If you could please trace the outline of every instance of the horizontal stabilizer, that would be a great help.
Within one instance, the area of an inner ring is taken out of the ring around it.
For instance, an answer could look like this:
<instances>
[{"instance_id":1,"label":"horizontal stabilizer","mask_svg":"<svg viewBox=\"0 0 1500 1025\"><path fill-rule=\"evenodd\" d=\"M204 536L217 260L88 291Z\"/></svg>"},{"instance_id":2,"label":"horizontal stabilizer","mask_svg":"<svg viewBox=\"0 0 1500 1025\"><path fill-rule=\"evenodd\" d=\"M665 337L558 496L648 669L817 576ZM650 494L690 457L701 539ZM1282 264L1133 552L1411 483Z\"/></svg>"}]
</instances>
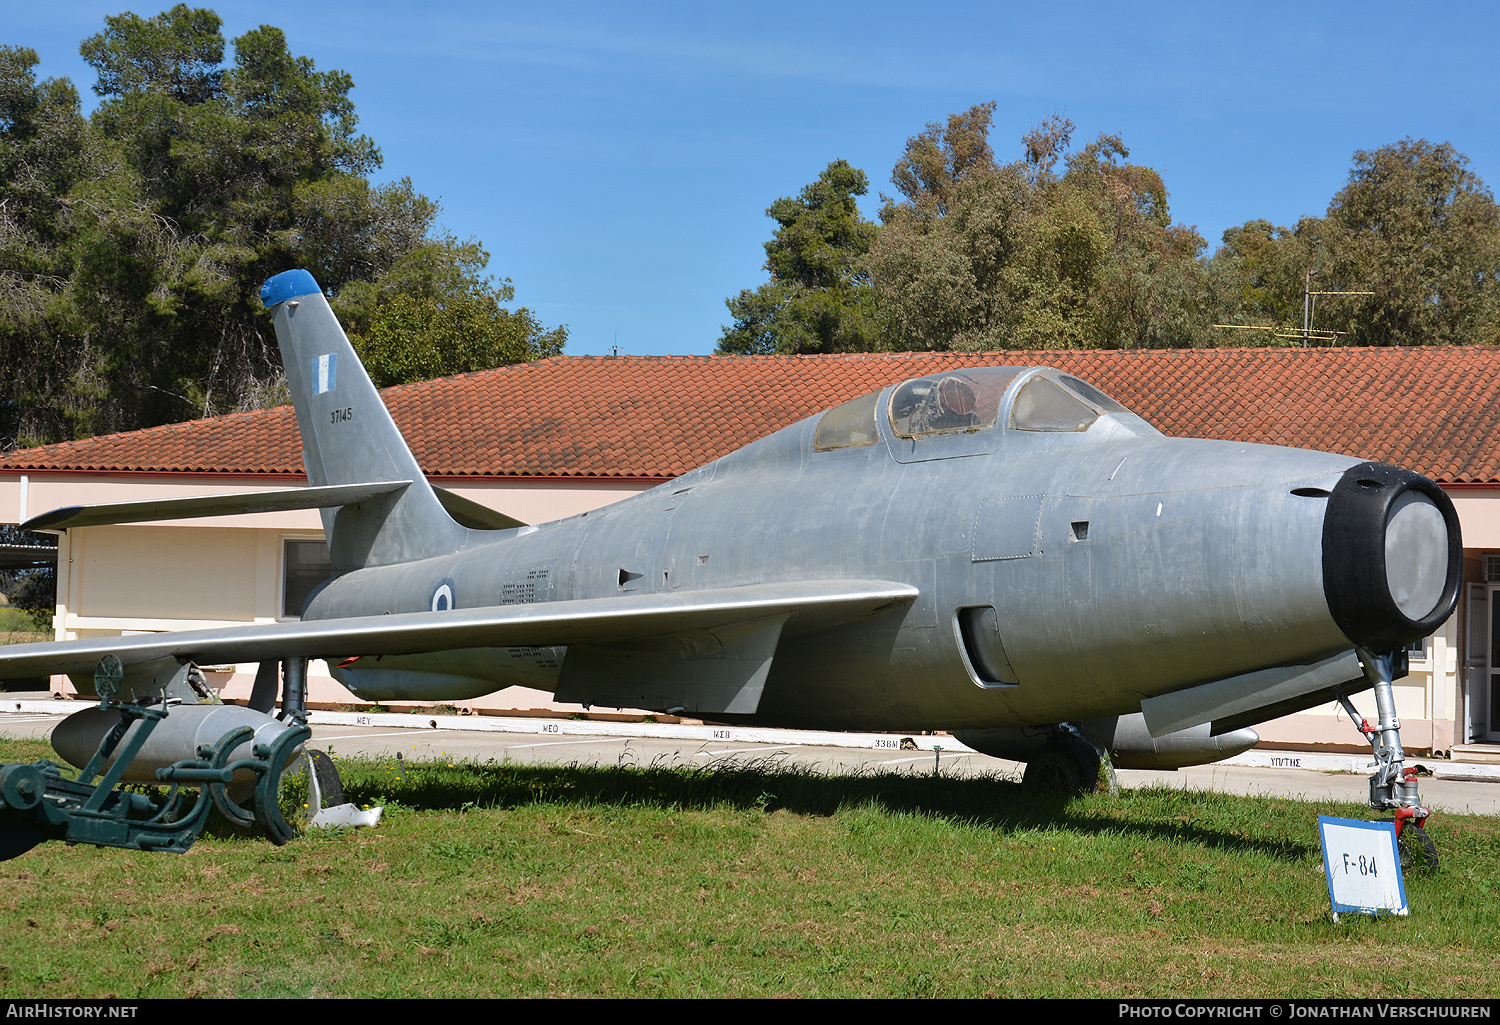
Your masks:
<instances>
[{"instance_id":1,"label":"horizontal stabilizer","mask_svg":"<svg viewBox=\"0 0 1500 1025\"><path fill-rule=\"evenodd\" d=\"M1357 655L1352 650L1314 664L1273 668L1201 685L1143 700L1141 710L1151 734L1158 737L1205 723L1233 723L1235 729L1284 714L1276 711L1260 719L1249 714L1259 709L1279 707L1302 696L1325 691L1339 684L1363 679L1363 671Z\"/></svg>"},{"instance_id":2,"label":"horizontal stabilizer","mask_svg":"<svg viewBox=\"0 0 1500 1025\"><path fill-rule=\"evenodd\" d=\"M32 518L20 526L23 530L56 531L78 527L319 508L332 508L356 503L409 487L411 480L391 481L301 488L96 505L64 507Z\"/></svg>"},{"instance_id":3,"label":"horizontal stabilizer","mask_svg":"<svg viewBox=\"0 0 1500 1025\"><path fill-rule=\"evenodd\" d=\"M845 623L914 601L919 590L903 582L834 580L761 584L711 590L674 592L312 621L270 623L211 629L21 645L0 646L0 680L49 674L90 675L103 655L114 653L127 667L169 657L201 664L245 663L293 657L332 658L359 655L391 655L479 647L588 645L614 648L639 643L642 638L717 629L785 617L784 633L800 633Z\"/></svg>"}]
</instances>

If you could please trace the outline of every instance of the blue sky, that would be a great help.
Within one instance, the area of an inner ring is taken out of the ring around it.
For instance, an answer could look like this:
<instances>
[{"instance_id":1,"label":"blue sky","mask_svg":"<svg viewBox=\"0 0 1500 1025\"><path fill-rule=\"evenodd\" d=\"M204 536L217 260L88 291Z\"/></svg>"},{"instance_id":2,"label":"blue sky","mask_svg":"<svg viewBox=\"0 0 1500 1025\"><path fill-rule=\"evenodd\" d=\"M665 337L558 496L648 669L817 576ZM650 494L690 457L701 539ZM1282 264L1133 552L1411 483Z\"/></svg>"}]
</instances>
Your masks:
<instances>
[{"instance_id":1,"label":"blue sky","mask_svg":"<svg viewBox=\"0 0 1500 1025\"><path fill-rule=\"evenodd\" d=\"M263 22L285 29L292 52L352 74L361 127L384 152L379 181L405 177L443 205L442 223L457 236L480 238L492 254L491 272L513 279L519 300L548 324L569 324L571 354L602 354L616 341L627 354L710 353L729 317L723 299L765 280L762 245L773 227L763 211L779 196L794 194L834 159L845 158L871 176L865 212L873 217L905 140L931 122L982 101L997 100L991 143L1000 159L1015 158L1027 127L1054 112L1076 121L1075 145L1104 132L1120 132L1136 161L1163 172L1175 221L1195 225L1213 247L1224 229L1260 216L1285 224L1322 211L1348 175L1352 154L1409 136L1453 143L1491 186L1500 184L1500 76L1494 72L1500 7L1481 4L952 3L920 10L911 3L362 3L240 1L214 4L229 39ZM93 75L77 54L80 41L126 8L148 17L168 5L0 0L0 42L38 50L42 76L70 76L90 104Z\"/></svg>"}]
</instances>

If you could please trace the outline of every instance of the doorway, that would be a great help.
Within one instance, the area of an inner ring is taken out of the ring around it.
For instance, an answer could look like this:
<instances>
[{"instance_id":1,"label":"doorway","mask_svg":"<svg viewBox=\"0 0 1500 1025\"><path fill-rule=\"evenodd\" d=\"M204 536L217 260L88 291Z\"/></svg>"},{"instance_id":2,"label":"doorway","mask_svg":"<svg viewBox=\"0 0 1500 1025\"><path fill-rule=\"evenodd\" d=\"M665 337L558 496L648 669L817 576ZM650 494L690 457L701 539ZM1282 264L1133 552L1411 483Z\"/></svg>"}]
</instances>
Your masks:
<instances>
[{"instance_id":1,"label":"doorway","mask_svg":"<svg viewBox=\"0 0 1500 1025\"><path fill-rule=\"evenodd\" d=\"M1467 588L1466 621L1466 664L1468 680L1466 690L1466 713L1468 741L1479 743L1500 743L1500 582L1470 583Z\"/></svg>"}]
</instances>

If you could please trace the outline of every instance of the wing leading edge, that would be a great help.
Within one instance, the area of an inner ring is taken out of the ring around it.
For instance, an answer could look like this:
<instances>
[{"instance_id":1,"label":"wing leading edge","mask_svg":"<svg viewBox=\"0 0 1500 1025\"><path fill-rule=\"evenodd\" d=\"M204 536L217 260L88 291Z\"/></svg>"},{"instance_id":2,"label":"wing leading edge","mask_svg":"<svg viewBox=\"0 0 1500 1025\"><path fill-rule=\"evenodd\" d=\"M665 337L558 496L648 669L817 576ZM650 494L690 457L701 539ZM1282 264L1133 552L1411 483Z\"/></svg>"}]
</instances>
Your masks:
<instances>
[{"instance_id":1,"label":"wing leading edge","mask_svg":"<svg viewBox=\"0 0 1500 1025\"><path fill-rule=\"evenodd\" d=\"M615 648L638 651L658 637L679 662L691 663L695 658L767 657L764 626L774 621L787 633L801 633L847 623L915 600L919 590L908 584L887 581L835 580L762 584L684 593L638 595L328 620L258 624L245 626L0 647L0 679L51 674L90 675L103 655L115 654L127 668L170 658L207 664L254 662L295 657L328 658L356 655L394 655L480 647L581 645L593 652ZM705 646L686 639L699 632L727 631L732 635L726 644Z\"/></svg>"}]
</instances>

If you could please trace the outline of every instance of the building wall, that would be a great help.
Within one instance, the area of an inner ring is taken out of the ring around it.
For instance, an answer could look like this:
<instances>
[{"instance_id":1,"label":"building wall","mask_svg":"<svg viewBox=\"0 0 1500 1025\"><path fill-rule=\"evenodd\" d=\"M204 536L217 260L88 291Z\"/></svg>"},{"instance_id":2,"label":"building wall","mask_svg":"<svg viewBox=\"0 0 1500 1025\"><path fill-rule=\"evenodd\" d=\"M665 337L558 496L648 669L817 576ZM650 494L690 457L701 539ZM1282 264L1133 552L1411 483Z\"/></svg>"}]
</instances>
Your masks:
<instances>
[{"instance_id":1,"label":"building wall","mask_svg":"<svg viewBox=\"0 0 1500 1025\"><path fill-rule=\"evenodd\" d=\"M58 596L54 627L57 640L129 633L197 629L275 621L281 616L284 542L289 539L322 539L322 522L316 509L285 512L79 528L59 534ZM0 521L19 522L32 515L66 506L273 490L304 485L303 480L132 475L94 476L71 474L0 478ZM551 481L502 482L465 480L437 482L466 498L530 523L546 522L597 508L649 488L651 482ZM514 688L463 705L486 708L579 710L574 706L553 704L550 694ZM315 660L308 667L309 701L333 704L358 703L358 699L330 677L326 664ZM248 698L257 666L247 663L209 676L225 698ZM55 677L52 688L61 694L74 692L66 677Z\"/></svg>"},{"instance_id":2,"label":"building wall","mask_svg":"<svg viewBox=\"0 0 1500 1025\"><path fill-rule=\"evenodd\" d=\"M1466 557L1471 557L1481 549L1500 550L1500 488L1460 485L1445 487L1445 491L1452 500L1461 523L1466 553Z\"/></svg>"},{"instance_id":3,"label":"building wall","mask_svg":"<svg viewBox=\"0 0 1500 1025\"><path fill-rule=\"evenodd\" d=\"M68 559L69 576L68 611L71 629L111 629L132 627L141 620L143 590L149 593L152 620L228 623L247 623L274 617L274 608L264 601L265 579L274 579L279 554L274 542L279 531L236 527L182 527L135 524L87 528L69 532Z\"/></svg>"}]
</instances>

